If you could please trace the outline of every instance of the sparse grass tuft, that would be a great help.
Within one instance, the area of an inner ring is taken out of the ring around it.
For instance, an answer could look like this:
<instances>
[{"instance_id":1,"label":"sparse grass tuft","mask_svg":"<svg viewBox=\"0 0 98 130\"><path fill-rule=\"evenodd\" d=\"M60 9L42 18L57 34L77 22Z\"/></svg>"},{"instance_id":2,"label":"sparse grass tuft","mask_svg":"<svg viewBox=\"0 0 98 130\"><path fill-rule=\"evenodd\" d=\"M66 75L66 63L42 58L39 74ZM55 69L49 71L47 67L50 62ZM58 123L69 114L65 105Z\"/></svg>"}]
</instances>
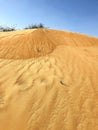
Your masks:
<instances>
[{"instance_id":1,"label":"sparse grass tuft","mask_svg":"<svg viewBox=\"0 0 98 130\"><path fill-rule=\"evenodd\" d=\"M2 26L0 26L0 32L3 32L14 31L16 30L15 27Z\"/></svg>"},{"instance_id":2,"label":"sparse grass tuft","mask_svg":"<svg viewBox=\"0 0 98 130\"><path fill-rule=\"evenodd\" d=\"M30 29L41 28L45 28L44 24L40 23L41 24L32 24L25 28L23 29Z\"/></svg>"}]
</instances>

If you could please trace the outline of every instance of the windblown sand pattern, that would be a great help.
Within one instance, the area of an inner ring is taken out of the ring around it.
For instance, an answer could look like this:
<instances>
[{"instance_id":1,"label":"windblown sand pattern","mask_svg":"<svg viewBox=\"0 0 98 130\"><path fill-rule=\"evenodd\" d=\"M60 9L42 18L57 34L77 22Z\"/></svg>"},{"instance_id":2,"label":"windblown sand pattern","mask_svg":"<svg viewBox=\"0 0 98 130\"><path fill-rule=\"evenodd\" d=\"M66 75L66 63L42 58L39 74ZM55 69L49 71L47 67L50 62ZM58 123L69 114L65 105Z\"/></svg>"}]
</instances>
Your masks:
<instances>
[{"instance_id":1,"label":"windblown sand pattern","mask_svg":"<svg viewBox=\"0 0 98 130\"><path fill-rule=\"evenodd\" d=\"M75 33L46 29L39 29L37 30L28 30L18 31L12 32L0 33L0 130L98 130L98 38L95 38Z\"/></svg>"}]
</instances>

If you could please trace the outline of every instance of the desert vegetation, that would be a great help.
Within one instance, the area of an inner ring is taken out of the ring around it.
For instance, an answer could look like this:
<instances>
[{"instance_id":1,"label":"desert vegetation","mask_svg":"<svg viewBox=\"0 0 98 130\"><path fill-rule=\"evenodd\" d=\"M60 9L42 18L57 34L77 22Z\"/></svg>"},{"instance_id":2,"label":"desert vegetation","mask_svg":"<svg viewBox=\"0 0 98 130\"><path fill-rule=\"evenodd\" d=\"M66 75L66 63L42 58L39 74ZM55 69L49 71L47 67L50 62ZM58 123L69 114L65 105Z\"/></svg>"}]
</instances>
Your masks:
<instances>
[{"instance_id":1,"label":"desert vegetation","mask_svg":"<svg viewBox=\"0 0 98 130\"><path fill-rule=\"evenodd\" d=\"M31 24L24 28L25 29L29 29L42 28L46 28L43 23L38 23L40 24Z\"/></svg>"},{"instance_id":2,"label":"desert vegetation","mask_svg":"<svg viewBox=\"0 0 98 130\"><path fill-rule=\"evenodd\" d=\"M0 32L3 32L14 31L16 30L15 27L3 26L1 24L0 28Z\"/></svg>"},{"instance_id":3,"label":"desert vegetation","mask_svg":"<svg viewBox=\"0 0 98 130\"><path fill-rule=\"evenodd\" d=\"M21 30L19 29L15 29L17 28L13 26L9 27L11 26L4 26L0 25L0 32L5 32L12 31ZM40 24L30 24L26 27L22 29L33 29L38 28L36 29L41 28L48 28L46 27L45 27L43 23L38 23Z\"/></svg>"}]
</instances>

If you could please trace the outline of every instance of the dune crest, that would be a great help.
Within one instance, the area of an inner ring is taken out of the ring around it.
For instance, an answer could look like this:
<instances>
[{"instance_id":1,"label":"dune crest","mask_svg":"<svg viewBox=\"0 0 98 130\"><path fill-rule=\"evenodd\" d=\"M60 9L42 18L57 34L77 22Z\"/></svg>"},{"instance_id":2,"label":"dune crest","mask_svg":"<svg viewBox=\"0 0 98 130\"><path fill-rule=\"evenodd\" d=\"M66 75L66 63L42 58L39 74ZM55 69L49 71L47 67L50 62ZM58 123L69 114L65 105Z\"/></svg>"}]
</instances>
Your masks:
<instances>
[{"instance_id":1,"label":"dune crest","mask_svg":"<svg viewBox=\"0 0 98 130\"><path fill-rule=\"evenodd\" d=\"M98 77L98 38L95 38L75 33L45 29L40 30L26 30L7 33L0 33L0 130L98 130Z\"/></svg>"},{"instance_id":2,"label":"dune crest","mask_svg":"<svg viewBox=\"0 0 98 130\"><path fill-rule=\"evenodd\" d=\"M0 33L0 58L7 59L25 59L34 58L47 55L54 51L54 50L58 45L73 46L84 46L82 47L89 46L98 46L98 39L96 38L90 37L83 35L70 32L59 31L55 30L43 29L36 29L32 30L28 30L18 31L12 32Z\"/></svg>"}]
</instances>

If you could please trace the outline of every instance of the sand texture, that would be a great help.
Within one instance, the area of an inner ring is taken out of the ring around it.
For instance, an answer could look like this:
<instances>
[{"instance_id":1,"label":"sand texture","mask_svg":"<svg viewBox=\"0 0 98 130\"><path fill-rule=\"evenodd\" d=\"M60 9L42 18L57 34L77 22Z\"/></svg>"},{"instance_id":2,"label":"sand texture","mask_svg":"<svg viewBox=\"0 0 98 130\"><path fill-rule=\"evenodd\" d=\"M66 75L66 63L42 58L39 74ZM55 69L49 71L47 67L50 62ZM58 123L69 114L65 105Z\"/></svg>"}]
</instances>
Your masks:
<instances>
[{"instance_id":1,"label":"sand texture","mask_svg":"<svg viewBox=\"0 0 98 130\"><path fill-rule=\"evenodd\" d=\"M0 130L98 130L98 38L91 37L76 33L60 31L48 29L38 29L36 30L27 30L11 32L0 32Z\"/></svg>"}]
</instances>

